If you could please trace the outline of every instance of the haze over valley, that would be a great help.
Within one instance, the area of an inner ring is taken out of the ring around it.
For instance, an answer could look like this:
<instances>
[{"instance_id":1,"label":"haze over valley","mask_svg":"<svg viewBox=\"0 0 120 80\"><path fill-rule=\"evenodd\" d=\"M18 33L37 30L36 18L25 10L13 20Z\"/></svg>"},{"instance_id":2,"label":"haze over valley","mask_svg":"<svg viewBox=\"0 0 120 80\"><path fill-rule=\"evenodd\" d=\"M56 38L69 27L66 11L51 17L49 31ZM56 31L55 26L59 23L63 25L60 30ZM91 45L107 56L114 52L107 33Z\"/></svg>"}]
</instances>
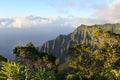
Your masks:
<instances>
[{"instance_id":1,"label":"haze over valley","mask_svg":"<svg viewBox=\"0 0 120 80\"><path fill-rule=\"evenodd\" d=\"M43 44L46 41L51 40L57 37L58 35L63 34L67 34L73 31L75 29L72 27L57 27L43 26L43 28L39 27L41 26L35 26L37 27L29 28L19 28L21 29L15 28L6 28L0 29L0 38L1 36L0 41L0 54L9 59L14 59L13 50L16 46L20 45L24 45L29 42L35 43L34 44L35 46L39 46Z\"/></svg>"}]
</instances>

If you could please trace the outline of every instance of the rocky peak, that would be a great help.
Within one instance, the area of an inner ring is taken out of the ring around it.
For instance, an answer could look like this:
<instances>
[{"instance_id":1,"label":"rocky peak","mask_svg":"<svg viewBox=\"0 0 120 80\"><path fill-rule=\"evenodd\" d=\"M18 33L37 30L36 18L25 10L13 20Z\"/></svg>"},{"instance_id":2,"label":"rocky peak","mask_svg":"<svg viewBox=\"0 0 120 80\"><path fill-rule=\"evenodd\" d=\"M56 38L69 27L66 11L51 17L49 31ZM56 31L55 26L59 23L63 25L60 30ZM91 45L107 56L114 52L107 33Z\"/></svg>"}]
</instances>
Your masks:
<instances>
[{"instance_id":1,"label":"rocky peak","mask_svg":"<svg viewBox=\"0 0 120 80\"><path fill-rule=\"evenodd\" d=\"M72 47L73 44L78 44L83 43L87 45L90 44L88 45L93 45L93 43L91 39L92 39L92 36L96 31L102 29L100 30L104 29L103 30L111 31L111 30L114 32L120 33L120 24L107 24L103 25L90 25L92 26L82 25L80 26L71 33L67 35L59 35L56 39L45 42L43 45L38 48L40 52L45 52L50 53L59 58L62 59L67 56L65 55L68 53L68 49L71 47ZM113 28L115 30L112 30ZM114 26L115 28L112 27Z\"/></svg>"}]
</instances>

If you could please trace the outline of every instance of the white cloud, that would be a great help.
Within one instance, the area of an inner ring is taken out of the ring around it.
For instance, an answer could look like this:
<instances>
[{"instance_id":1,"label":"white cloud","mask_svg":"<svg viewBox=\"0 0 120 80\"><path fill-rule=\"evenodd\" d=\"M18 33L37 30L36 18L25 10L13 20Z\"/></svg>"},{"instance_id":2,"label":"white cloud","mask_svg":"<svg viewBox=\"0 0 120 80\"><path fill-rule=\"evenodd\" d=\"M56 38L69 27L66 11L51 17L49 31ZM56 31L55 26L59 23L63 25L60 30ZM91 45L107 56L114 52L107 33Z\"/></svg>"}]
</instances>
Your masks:
<instances>
[{"instance_id":1,"label":"white cloud","mask_svg":"<svg viewBox=\"0 0 120 80\"><path fill-rule=\"evenodd\" d=\"M58 16L58 17L45 18L32 16L24 16L22 17L17 17L9 19L5 18L7 19L0 19L0 27L4 28L9 27L20 28L33 27L37 27L35 26L40 27L59 27L57 26L62 27L75 27L74 23L76 22L74 21L78 21L74 18L70 18L70 17L65 18L61 17Z\"/></svg>"},{"instance_id":2,"label":"white cloud","mask_svg":"<svg viewBox=\"0 0 120 80\"><path fill-rule=\"evenodd\" d=\"M0 28L6 27L10 27L12 22L13 22L13 20L8 18L6 18L2 19L4 18L0 19Z\"/></svg>"},{"instance_id":3,"label":"white cloud","mask_svg":"<svg viewBox=\"0 0 120 80\"><path fill-rule=\"evenodd\" d=\"M93 19L89 18L78 18L73 16L69 16L65 18L61 17L57 16L59 17L44 18L42 17L28 16L24 16L22 17L17 17L9 19L5 18L7 19L0 19L0 27L3 28L9 27L16 28L25 28L34 27L38 27L40 28L41 26L41 29L50 29L60 27L64 27L62 28L67 27L76 27L80 25L81 24L101 24L105 22L106 22L106 21L102 19L98 19L94 18Z\"/></svg>"},{"instance_id":4,"label":"white cloud","mask_svg":"<svg viewBox=\"0 0 120 80\"><path fill-rule=\"evenodd\" d=\"M108 23L112 22L110 23L115 23L120 22L120 13L119 15L120 9L120 0L115 0L111 3L113 4L110 4L103 2L103 4L96 5L92 6L92 8L97 10L98 11L94 14L96 15L90 15L95 17L90 18L80 18L72 16L64 17L59 17L61 16L55 17L51 17L47 18L36 16L24 16L20 17L8 18L0 19L0 28L12 27L15 28L20 28L35 27L41 27L41 29L44 28L44 29L46 28L50 29L48 28L66 27L76 27L80 25L81 24L101 24ZM70 3L73 5L76 5L76 3L72 4L74 3ZM85 0L88 1L90 0Z\"/></svg>"},{"instance_id":5,"label":"white cloud","mask_svg":"<svg viewBox=\"0 0 120 80\"><path fill-rule=\"evenodd\" d=\"M31 16L26 16L24 17L18 17L14 18L14 22L12 24L13 27L21 28L22 27L29 27L40 26L52 23L52 20L48 18L44 18Z\"/></svg>"},{"instance_id":6,"label":"white cloud","mask_svg":"<svg viewBox=\"0 0 120 80\"><path fill-rule=\"evenodd\" d=\"M108 4L110 5L106 4L107 5L109 6L105 6L107 7L103 6L105 7L104 10L102 5L100 9L100 6L97 13L95 13L95 14L97 18L101 18L108 21L109 22L113 23L117 23L120 22L120 12L119 14L120 10L120 0L115 0L111 3L113 4Z\"/></svg>"}]
</instances>

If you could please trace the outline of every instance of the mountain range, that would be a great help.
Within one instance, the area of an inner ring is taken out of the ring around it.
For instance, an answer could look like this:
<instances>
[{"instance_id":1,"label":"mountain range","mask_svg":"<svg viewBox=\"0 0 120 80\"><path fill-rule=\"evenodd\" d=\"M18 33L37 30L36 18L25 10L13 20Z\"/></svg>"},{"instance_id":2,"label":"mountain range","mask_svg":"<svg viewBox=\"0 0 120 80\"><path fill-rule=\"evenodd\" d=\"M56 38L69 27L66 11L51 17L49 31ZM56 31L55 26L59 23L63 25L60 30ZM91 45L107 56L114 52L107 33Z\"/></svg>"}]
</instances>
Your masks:
<instances>
[{"instance_id":1,"label":"mountain range","mask_svg":"<svg viewBox=\"0 0 120 80\"><path fill-rule=\"evenodd\" d=\"M41 46L35 47L33 43L32 45L32 42L29 43L24 46L16 46L13 50L13 52L15 56L15 62L19 63L23 70L23 66L27 71L27 67L29 69L29 73L34 76L34 71L35 71L39 68L46 70L45 72L47 71L51 71L55 74L52 76L55 76L55 80L82 80L80 79L87 80L99 80L97 79L104 80L110 80L108 79L119 80L120 78L120 73L119 75L120 69L120 63L119 65L120 59L120 54L119 56L120 50L120 24L106 24L102 25L81 25L71 33L67 35L60 35L56 38L52 40L50 40L46 42ZM3 69L2 68L3 71L8 70L7 72L9 72L8 68L10 67L12 67L8 65L5 69L0 65ZM1 56L0 55L0 60L5 61L7 61L7 59ZM12 70L15 64L15 66L18 64L11 63L7 63L7 64L13 65ZM40 72L39 71L40 74L36 73L38 74L38 76L42 73ZM105 75L107 74L108 76Z\"/></svg>"},{"instance_id":2,"label":"mountain range","mask_svg":"<svg viewBox=\"0 0 120 80\"><path fill-rule=\"evenodd\" d=\"M56 38L52 40L50 40L46 42L41 46L39 46L37 47L40 52L45 52L50 53L57 57L60 61L63 61L64 59L67 55L69 48L72 47L73 44L77 44L84 43L85 45L89 45L94 47L94 43L92 41L92 35L95 34L94 32L99 29L102 29L104 31L108 31L112 33L120 34L120 24L118 23L114 24L110 24L98 25L89 25L91 26L86 25L82 25L78 26L78 28L76 29L71 33L67 35L60 35Z\"/></svg>"}]
</instances>

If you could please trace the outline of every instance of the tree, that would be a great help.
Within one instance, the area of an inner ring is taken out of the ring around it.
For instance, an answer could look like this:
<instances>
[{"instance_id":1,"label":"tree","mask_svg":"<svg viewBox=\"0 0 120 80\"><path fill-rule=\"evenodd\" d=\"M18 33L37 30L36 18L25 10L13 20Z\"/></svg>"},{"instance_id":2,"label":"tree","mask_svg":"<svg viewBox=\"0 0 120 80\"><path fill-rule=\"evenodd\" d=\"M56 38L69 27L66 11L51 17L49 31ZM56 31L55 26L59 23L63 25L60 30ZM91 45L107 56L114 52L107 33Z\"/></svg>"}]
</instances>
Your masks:
<instances>
[{"instance_id":1,"label":"tree","mask_svg":"<svg viewBox=\"0 0 120 80\"><path fill-rule=\"evenodd\" d=\"M50 71L46 71L46 69L44 68L37 68L34 73L33 76L32 80L55 80L55 78L54 73Z\"/></svg>"},{"instance_id":2,"label":"tree","mask_svg":"<svg viewBox=\"0 0 120 80\"><path fill-rule=\"evenodd\" d=\"M87 47L84 43L82 44L73 45L73 46L70 51L69 53L73 56L71 57L75 56L74 57L69 64L69 66L73 68L73 72L75 73L79 73L79 77L80 75L84 80L84 78L96 80L103 80L101 79L107 80L111 79L115 80L119 80L120 74L119 62L120 56L120 35L108 32L105 32L100 29L96 30L92 35L92 39L94 47L87 45Z\"/></svg>"},{"instance_id":3,"label":"tree","mask_svg":"<svg viewBox=\"0 0 120 80\"><path fill-rule=\"evenodd\" d=\"M17 63L8 61L9 62L4 62L3 61L2 66L0 70L0 79L3 80L23 80L28 79L31 77L29 76L30 74L28 69L25 69L19 66Z\"/></svg>"},{"instance_id":4,"label":"tree","mask_svg":"<svg viewBox=\"0 0 120 80\"><path fill-rule=\"evenodd\" d=\"M47 69L51 69L55 67L55 63L56 57L55 58L52 54L46 53L40 53L34 46L31 42L27 44L25 45L27 46L19 46L15 47L14 52L14 53L16 56L16 60L19 64L23 66L27 66L30 70L34 70L34 69L39 67L43 67Z\"/></svg>"},{"instance_id":5,"label":"tree","mask_svg":"<svg viewBox=\"0 0 120 80\"><path fill-rule=\"evenodd\" d=\"M37 64L37 66L46 68L51 69L55 67L55 63L56 57L55 57L51 54L45 53L41 53L36 57L35 61Z\"/></svg>"},{"instance_id":6,"label":"tree","mask_svg":"<svg viewBox=\"0 0 120 80\"><path fill-rule=\"evenodd\" d=\"M0 55L0 62L3 61L5 61L6 63L7 59L6 58Z\"/></svg>"},{"instance_id":7,"label":"tree","mask_svg":"<svg viewBox=\"0 0 120 80\"><path fill-rule=\"evenodd\" d=\"M34 49L34 46L32 42L30 42L26 44L26 47L33 47Z\"/></svg>"},{"instance_id":8,"label":"tree","mask_svg":"<svg viewBox=\"0 0 120 80\"><path fill-rule=\"evenodd\" d=\"M26 57L26 58L31 56L31 55L35 54L35 55L39 53L32 43L31 42L27 44L25 45L27 46L16 46L14 50L13 48L13 52L16 56L16 57L20 56L18 57Z\"/></svg>"},{"instance_id":9,"label":"tree","mask_svg":"<svg viewBox=\"0 0 120 80\"><path fill-rule=\"evenodd\" d=\"M66 80L82 80L82 79L79 73L78 72L73 74L69 74L66 76Z\"/></svg>"},{"instance_id":10,"label":"tree","mask_svg":"<svg viewBox=\"0 0 120 80\"><path fill-rule=\"evenodd\" d=\"M0 70L0 80L54 80L55 78L54 73L52 71L48 71L44 68L37 68L33 71L30 70L26 67L21 67L18 63L7 61L9 62L4 62L3 61L2 66Z\"/></svg>"},{"instance_id":11,"label":"tree","mask_svg":"<svg viewBox=\"0 0 120 80\"><path fill-rule=\"evenodd\" d=\"M32 43L31 42L27 44L25 45L27 46L16 46L14 50L13 49L13 53L14 53L16 58L16 62L20 63L20 65L27 66L30 68L31 68L33 64L32 63L36 58L37 57L39 53Z\"/></svg>"}]
</instances>

